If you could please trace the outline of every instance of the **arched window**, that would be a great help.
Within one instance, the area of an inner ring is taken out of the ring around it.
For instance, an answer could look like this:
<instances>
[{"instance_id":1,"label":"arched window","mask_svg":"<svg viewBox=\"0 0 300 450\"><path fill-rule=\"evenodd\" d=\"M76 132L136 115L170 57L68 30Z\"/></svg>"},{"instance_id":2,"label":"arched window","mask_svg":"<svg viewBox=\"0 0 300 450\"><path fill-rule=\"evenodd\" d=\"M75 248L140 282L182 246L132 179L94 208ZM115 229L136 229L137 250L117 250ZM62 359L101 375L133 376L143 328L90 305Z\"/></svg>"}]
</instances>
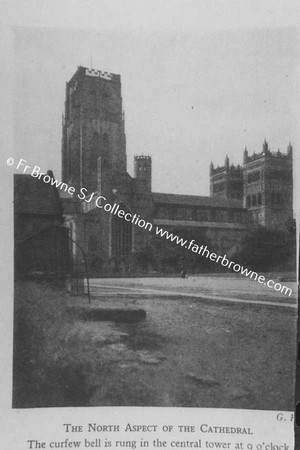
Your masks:
<instances>
[{"instance_id":1,"label":"arched window","mask_svg":"<svg viewBox=\"0 0 300 450\"><path fill-rule=\"evenodd\" d=\"M95 236L94 235L90 235L92 236L89 236L88 243L88 250L89 252L93 252L97 251L97 240Z\"/></svg>"},{"instance_id":2,"label":"arched window","mask_svg":"<svg viewBox=\"0 0 300 450\"><path fill-rule=\"evenodd\" d=\"M262 196L260 192L258 194L258 205L261 205L262 203Z\"/></svg>"},{"instance_id":3,"label":"arched window","mask_svg":"<svg viewBox=\"0 0 300 450\"><path fill-rule=\"evenodd\" d=\"M256 196L254 193L252 196L252 206L256 206Z\"/></svg>"},{"instance_id":4,"label":"arched window","mask_svg":"<svg viewBox=\"0 0 300 450\"><path fill-rule=\"evenodd\" d=\"M112 218L111 229L112 257L123 258L128 256L132 248L132 225L130 221L128 221L124 218L120 218L115 215ZM118 207L126 212L129 212L128 209L124 203L120 203Z\"/></svg>"}]
</instances>

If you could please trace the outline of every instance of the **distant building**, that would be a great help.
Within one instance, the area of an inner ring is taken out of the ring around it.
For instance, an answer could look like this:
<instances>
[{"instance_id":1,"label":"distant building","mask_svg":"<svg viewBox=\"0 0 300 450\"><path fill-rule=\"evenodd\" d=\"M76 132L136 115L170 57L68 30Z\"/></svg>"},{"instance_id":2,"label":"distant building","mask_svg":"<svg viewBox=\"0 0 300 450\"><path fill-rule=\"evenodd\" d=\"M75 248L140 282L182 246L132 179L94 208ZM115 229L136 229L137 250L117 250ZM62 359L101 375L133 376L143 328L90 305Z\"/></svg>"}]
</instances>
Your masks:
<instances>
[{"instance_id":1,"label":"distant building","mask_svg":"<svg viewBox=\"0 0 300 450\"><path fill-rule=\"evenodd\" d=\"M16 278L38 274L45 276L64 277L69 270L69 230L63 224L62 208L59 196L56 188L37 179L29 175L14 174L14 220L15 254L15 274ZM47 172L52 176L52 172Z\"/></svg>"},{"instance_id":2,"label":"distant building","mask_svg":"<svg viewBox=\"0 0 300 450\"><path fill-rule=\"evenodd\" d=\"M119 205L124 211L148 221L155 226L161 226L168 229L200 229L212 242L212 250L229 254L238 250L241 241L248 229L248 209L252 215L252 209L243 204L247 189L243 178L248 169L248 161L244 168L231 166L227 157L224 168L215 168L211 164L210 175L210 197L159 193L152 192L152 161L150 156L140 155L134 157L134 177L127 174L126 142L124 113L122 108L121 85L120 76L97 70L78 67L77 71L66 85L66 97L62 131L62 181L75 188L77 193L71 198L62 193L62 200L66 222L70 228L72 238L86 251L90 266L95 273L113 270L121 264L134 252L138 252L151 243L151 234L133 223L98 208L94 201L97 196L102 196L107 203ZM72 250L73 258L79 257L78 248L74 243ZM81 196L81 202L78 198L78 192L84 192Z\"/></svg>"}]
</instances>

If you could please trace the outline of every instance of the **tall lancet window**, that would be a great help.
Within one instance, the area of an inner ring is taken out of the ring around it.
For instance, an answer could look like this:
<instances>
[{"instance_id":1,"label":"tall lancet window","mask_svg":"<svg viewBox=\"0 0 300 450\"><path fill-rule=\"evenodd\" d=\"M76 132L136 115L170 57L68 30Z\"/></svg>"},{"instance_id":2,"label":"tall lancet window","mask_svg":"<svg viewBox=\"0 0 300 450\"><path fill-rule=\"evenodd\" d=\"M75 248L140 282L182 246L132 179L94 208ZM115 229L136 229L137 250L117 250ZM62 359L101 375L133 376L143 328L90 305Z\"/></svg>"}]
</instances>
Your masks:
<instances>
[{"instance_id":1,"label":"tall lancet window","mask_svg":"<svg viewBox=\"0 0 300 450\"><path fill-rule=\"evenodd\" d=\"M109 139L109 135L106 133L104 133L102 137L102 149L103 163L105 168L108 168L109 166L109 148L110 144Z\"/></svg>"},{"instance_id":2,"label":"tall lancet window","mask_svg":"<svg viewBox=\"0 0 300 450\"><path fill-rule=\"evenodd\" d=\"M112 256L119 259L126 258L129 254L131 250L132 246L132 224L123 218L119 218L117 215L113 215L112 219L111 228ZM124 203L120 203L118 208L126 211L124 212L129 212L128 209Z\"/></svg>"}]
</instances>

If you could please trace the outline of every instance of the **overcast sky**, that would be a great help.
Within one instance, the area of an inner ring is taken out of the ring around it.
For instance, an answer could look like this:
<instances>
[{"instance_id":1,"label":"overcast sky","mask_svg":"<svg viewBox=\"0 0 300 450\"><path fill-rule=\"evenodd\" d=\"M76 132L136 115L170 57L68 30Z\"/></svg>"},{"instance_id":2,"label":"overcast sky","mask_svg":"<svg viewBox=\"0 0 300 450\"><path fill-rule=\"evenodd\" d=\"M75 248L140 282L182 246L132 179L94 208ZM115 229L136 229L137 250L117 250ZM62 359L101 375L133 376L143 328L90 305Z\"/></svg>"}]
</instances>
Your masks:
<instances>
[{"instance_id":1,"label":"overcast sky","mask_svg":"<svg viewBox=\"0 0 300 450\"><path fill-rule=\"evenodd\" d=\"M45 169L51 168L59 179L61 175L61 116L64 108L65 84L80 65L91 67L91 57L93 68L121 74L123 106L126 115L127 157L129 173L132 173L132 162L134 154L151 154L153 161L153 191L205 195L209 194L209 163L222 164L227 153L232 162L241 163L245 144L250 153L260 151L265 137L273 150L286 149L289 140L295 145L297 120L299 47L295 29L287 23L268 23L272 10L266 10L258 21L248 2L244 2L245 10L238 9L237 2L227 1L228 8L235 6L230 21L223 1L202 2L169 2L168 10L154 1L152 9L144 5L143 18L130 16L125 8L123 22L118 13L123 9L105 10L106 20L104 25L102 8L109 3L100 1L94 10L90 29L82 19L82 32L77 22L75 27L64 29L59 20L46 27L26 26L14 27L15 106L15 154ZM99 27L94 19L99 13ZM245 21L247 5L249 21ZM165 14L165 22L160 16Z\"/></svg>"}]
</instances>

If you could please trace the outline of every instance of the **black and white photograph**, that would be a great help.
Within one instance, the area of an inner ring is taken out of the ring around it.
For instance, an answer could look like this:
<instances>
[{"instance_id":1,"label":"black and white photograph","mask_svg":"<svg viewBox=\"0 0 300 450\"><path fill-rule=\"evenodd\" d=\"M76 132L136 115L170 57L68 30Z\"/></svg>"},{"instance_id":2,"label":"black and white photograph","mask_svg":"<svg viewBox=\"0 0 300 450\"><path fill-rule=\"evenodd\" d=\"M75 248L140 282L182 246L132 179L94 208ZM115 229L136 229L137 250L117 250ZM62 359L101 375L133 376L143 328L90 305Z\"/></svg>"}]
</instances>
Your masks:
<instances>
[{"instance_id":1,"label":"black and white photograph","mask_svg":"<svg viewBox=\"0 0 300 450\"><path fill-rule=\"evenodd\" d=\"M292 430L295 399L297 330L297 261L298 181L299 35L292 13L294 3L288 4L285 16L283 2L262 1L260 14L257 1L119 2L61 2L63 10L57 21L16 21L10 29L12 148L4 150L3 166L11 191L10 247L11 263L6 265L12 281L11 313L5 323L11 336L10 409L23 415L55 411L58 418L60 411L103 411L98 432L120 431L117 425L102 425L105 411L151 410L157 408L166 416L174 410L196 416L198 410L240 411L267 412ZM201 419L199 439L162 441L108 441L103 439L81 442L78 447L140 448L175 447L286 450L294 436L279 435L252 448L233 443L254 434L250 426L214 427ZM21 449L73 447L69 442L45 442L27 436ZM157 432L156 425L135 429L128 425L126 431ZM204 442L209 433L217 433L220 445ZM64 418L64 432L82 432ZM233 434L232 447L226 444L221 433ZM76 26L63 17L77 17ZM96 432L96 424L89 423L89 432Z\"/></svg>"}]
</instances>

